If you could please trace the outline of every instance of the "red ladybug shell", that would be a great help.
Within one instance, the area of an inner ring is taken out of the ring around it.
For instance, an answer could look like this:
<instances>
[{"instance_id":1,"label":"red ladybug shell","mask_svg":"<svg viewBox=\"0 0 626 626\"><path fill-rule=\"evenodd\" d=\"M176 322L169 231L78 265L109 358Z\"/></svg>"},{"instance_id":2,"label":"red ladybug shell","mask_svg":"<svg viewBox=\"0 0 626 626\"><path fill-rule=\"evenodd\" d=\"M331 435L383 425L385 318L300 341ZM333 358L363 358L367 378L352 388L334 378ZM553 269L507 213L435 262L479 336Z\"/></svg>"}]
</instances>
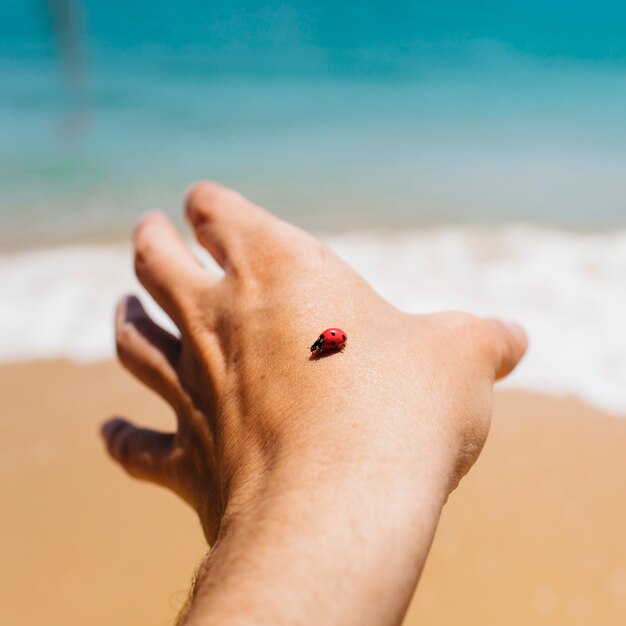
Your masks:
<instances>
[{"instance_id":1,"label":"red ladybug shell","mask_svg":"<svg viewBox=\"0 0 626 626\"><path fill-rule=\"evenodd\" d=\"M330 328L325 330L320 334L319 339L324 350L331 350L343 347L347 341L347 336L345 332L338 328Z\"/></svg>"}]
</instances>

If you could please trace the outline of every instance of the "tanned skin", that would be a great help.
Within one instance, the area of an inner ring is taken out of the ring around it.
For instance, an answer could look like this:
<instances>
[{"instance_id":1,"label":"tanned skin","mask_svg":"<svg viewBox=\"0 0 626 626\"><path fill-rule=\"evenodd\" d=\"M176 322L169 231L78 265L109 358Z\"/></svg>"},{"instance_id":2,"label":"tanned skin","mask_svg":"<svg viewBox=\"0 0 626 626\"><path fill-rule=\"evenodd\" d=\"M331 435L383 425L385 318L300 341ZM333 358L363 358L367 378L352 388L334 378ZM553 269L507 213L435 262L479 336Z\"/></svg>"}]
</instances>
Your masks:
<instances>
[{"instance_id":1,"label":"tanned skin","mask_svg":"<svg viewBox=\"0 0 626 626\"><path fill-rule=\"evenodd\" d=\"M511 372L526 351L527 339L518 326L456 312L412 316L393 307L319 240L263 210L233 191L206 181L193 186L186 199L186 215L196 238L225 270L220 276L200 266L165 215L151 212L141 219L134 234L136 276L181 332L179 339L155 325L133 295L120 302L116 318L118 356L129 371L169 402L178 419L176 432L164 433L141 428L117 417L102 427L109 454L132 476L165 486L180 495L197 513L210 547L181 623L188 625L269 625L382 626L400 624L422 570L444 502L478 457L489 431L493 382ZM331 324L344 329L351 339L344 350L311 358L310 341Z\"/></svg>"}]
</instances>

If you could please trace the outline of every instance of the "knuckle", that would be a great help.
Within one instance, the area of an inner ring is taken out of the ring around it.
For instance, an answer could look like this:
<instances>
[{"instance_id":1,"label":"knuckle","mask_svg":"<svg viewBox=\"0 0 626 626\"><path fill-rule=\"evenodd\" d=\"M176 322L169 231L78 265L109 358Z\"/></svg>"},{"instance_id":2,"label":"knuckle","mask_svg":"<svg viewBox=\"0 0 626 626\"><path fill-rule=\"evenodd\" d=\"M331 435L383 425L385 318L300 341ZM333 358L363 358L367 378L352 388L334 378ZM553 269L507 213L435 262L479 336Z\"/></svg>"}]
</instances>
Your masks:
<instances>
[{"instance_id":1,"label":"knuckle","mask_svg":"<svg viewBox=\"0 0 626 626\"><path fill-rule=\"evenodd\" d=\"M287 267L292 263L302 263L308 266L317 268L326 266L333 256L329 248L318 239L283 223L271 224L267 230L267 234L263 239L272 245L264 245L265 254L268 258L276 260Z\"/></svg>"},{"instance_id":2,"label":"knuckle","mask_svg":"<svg viewBox=\"0 0 626 626\"><path fill-rule=\"evenodd\" d=\"M444 314L444 319L446 324L450 328L457 339L460 337L470 350L482 354L490 354L494 350L492 333L490 329L483 319L471 313L453 311Z\"/></svg>"},{"instance_id":3,"label":"knuckle","mask_svg":"<svg viewBox=\"0 0 626 626\"><path fill-rule=\"evenodd\" d=\"M483 357L489 362L495 362L501 358L501 349L500 344L496 341L492 330L488 326L487 324L483 323L481 330L473 336L473 346L476 353Z\"/></svg>"},{"instance_id":4,"label":"knuckle","mask_svg":"<svg viewBox=\"0 0 626 626\"><path fill-rule=\"evenodd\" d=\"M476 352L489 357L493 357L495 352L495 345L493 339L493 333L487 324L482 320L476 317L476 321L473 323L472 330L469 334L469 337Z\"/></svg>"},{"instance_id":5,"label":"knuckle","mask_svg":"<svg viewBox=\"0 0 626 626\"><path fill-rule=\"evenodd\" d=\"M270 284L283 279L286 275L291 276L301 271L302 261L302 253L296 247L276 241L275 245L269 246L260 244L247 251L247 258L239 263L238 271L241 279L258 280L262 284Z\"/></svg>"},{"instance_id":6,"label":"knuckle","mask_svg":"<svg viewBox=\"0 0 626 626\"><path fill-rule=\"evenodd\" d=\"M466 322L467 333L480 344L490 342L492 334L487 324L479 317L472 315Z\"/></svg>"},{"instance_id":7,"label":"knuckle","mask_svg":"<svg viewBox=\"0 0 626 626\"><path fill-rule=\"evenodd\" d=\"M446 322L451 328L457 332L467 334L472 336L479 335L483 330L484 325L481 319L474 314L457 311L452 311L444 314L444 318Z\"/></svg>"}]
</instances>

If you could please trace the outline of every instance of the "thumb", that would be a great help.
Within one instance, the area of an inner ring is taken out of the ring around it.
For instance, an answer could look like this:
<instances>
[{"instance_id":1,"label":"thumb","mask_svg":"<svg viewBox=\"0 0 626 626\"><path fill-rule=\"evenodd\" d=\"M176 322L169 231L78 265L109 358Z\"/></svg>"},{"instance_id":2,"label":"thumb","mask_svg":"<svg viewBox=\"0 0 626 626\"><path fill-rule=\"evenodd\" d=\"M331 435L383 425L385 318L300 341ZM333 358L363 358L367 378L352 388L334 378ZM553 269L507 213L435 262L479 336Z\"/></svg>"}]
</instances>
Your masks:
<instances>
[{"instance_id":1,"label":"thumb","mask_svg":"<svg viewBox=\"0 0 626 626\"><path fill-rule=\"evenodd\" d=\"M522 327L515 323L496 319L485 319L487 325L491 330L495 346L494 355L494 364L495 378L500 379L506 376L518 365L525 353L528 347L528 338Z\"/></svg>"},{"instance_id":2,"label":"thumb","mask_svg":"<svg viewBox=\"0 0 626 626\"><path fill-rule=\"evenodd\" d=\"M100 429L110 456L116 461L131 475L140 479L165 484L168 476L168 468L174 446L175 435L137 427L122 418L114 418L104 423Z\"/></svg>"}]
</instances>

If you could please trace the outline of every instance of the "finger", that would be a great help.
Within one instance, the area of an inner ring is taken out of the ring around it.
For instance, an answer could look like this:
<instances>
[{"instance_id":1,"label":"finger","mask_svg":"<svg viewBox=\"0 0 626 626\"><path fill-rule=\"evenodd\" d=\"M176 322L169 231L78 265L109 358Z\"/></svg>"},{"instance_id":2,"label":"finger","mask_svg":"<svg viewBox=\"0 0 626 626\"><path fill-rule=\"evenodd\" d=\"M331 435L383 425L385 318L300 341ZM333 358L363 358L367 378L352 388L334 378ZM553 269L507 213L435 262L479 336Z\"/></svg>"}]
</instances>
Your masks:
<instances>
[{"instance_id":1,"label":"finger","mask_svg":"<svg viewBox=\"0 0 626 626\"><path fill-rule=\"evenodd\" d=\"M272 223L281 223L278 219L232 190L215 183L205 181L195 184L187 194L185 204L186 215L200 244L206 248L220 265L226 270L236 267L243 256L245 250L254 242L256 246L263 241L264 234Z\"/></svg>"},{"instance_id":2,"label":"finger","mask_svg":"<svg viewBox=\"0 0 626 626\"><path fill-rule=\"evenodd\" d=\"M134 233L135 255L135 269L138 279L179 328L187 328L190 314L194 311L198 293L210 283L210 275L204 270L185 245L175 228L164 214L157 212L151 212L144 215L138 223Z\"/></svg>"},{"instance_id":3,"label":"finger","mask_svg":"<svg viewBox=\"0 0 626 626\"><path fill-rule=\"evenodd\" d=\"M169 486L171 477L170 462L174 448L175 435L137 427L122 418L114 418L104 423L101 430L109 454L116 461L131 475L137 478Z\"/></svg>"},{"instance_id":4,"label":"finger","mask_svg":"<svg viewBox=\"0 0 626 626\"><path fill-rule=\"evenodd\" d=\"M528 338L522 327L515 323L494 319L484 319L492 334L493 348L493 361L496 380L502 378L509 374L517 365L524 355L528 347Z\"/></svg>"},{"instance_id":5,"label":"finger","mask_svg":"<svg viewBox=\"0 0 626 626\"><path fill-rule=\"evenodd\" d=\"M138 299L134 296L128 296L120 301L117 307L115 325L117 354L122 364L141 381L176 407L181 402L181 390L176 371L176 365L181 347L180 341L153 321L148 315Z\"/></svg>"}]
</instances>

